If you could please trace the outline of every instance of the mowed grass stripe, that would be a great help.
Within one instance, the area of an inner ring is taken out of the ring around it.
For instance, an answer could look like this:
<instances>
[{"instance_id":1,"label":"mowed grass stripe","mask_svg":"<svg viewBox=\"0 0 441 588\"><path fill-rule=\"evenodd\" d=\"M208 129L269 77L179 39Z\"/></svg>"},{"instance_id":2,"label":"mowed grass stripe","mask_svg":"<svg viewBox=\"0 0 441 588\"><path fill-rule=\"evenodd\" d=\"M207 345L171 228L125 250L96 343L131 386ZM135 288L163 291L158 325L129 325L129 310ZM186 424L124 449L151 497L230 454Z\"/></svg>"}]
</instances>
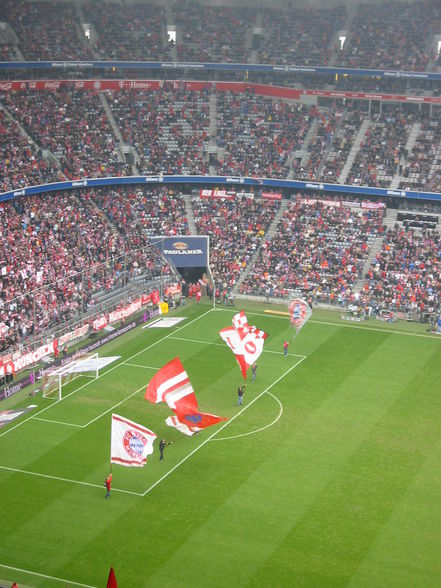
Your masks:
<instances>
[{"instance_id":1,"label":"mowed grass stripe","mask_svg":"<svg viewBox=\"0 0 441 588\"><path fill-rule=\"evenodd\" d=\"M348 584L352 588L367 588L384 585L385 570L393 569L393 574L388 574L387 579L389 588L436 588L440 585L441 569L439 558L441 551L441 511L439 507L441 500L441 487L439 483L439 473L441 469L441 440L433 448L408 487L387 523L383 528Z\"/></svg>"},{"instance_id":2,"label":"mowed grass stripe","mask_svg":"<svg viewBox=\"0 0 441 588\"><path fill-rule=\"evenodd\" d=\"M381 466L391 472L387 485L383 490L385 504L392 512L372 543L366 555L351 580L352 586L369 586L368 578L379 579L378 569L381 562L393 563L396 571L390 581L389 586L437 587L440 583L441 567L439 556L441 549L441 508L441 486L438 481L441 468L441 422L439 418L441 411L441 399L438 386L441 353L438 349L430 358L422 370L415 377L378 425L378 430L366 443L371 443L367 448L372 455L377 451ZM381 477L373 479L377 486L381 484ZM377 464L371 463L371 469L375 473ZM381 488L377 488L377 493L381 494Z\"/></svg>"},{"instance_id":3,"label":"mowed grass stripe","mask_svg":"<svg viewBox=\"0 0 441 588\"><path fill-rule=\"evenodd\" d=\"M297 586L345 585L360 564L419 468L424 454L412 455L413 449L409 453L403 443L409 434L421 435L421 425L429 438L433 440L433 430L429 433L418 416L418 411L407 410L403 418L396 422L401 407L409 401L411 407L420 401L411 395L421 374L440 352L431 345L420 345L417 351L402 338L392 336L358 368L357 374L342 383L326 407L321 407L322 417L319 421L326 444L322 448L324 456L330 449L334 473L328 478L327 483L292 528L271 559L264 564L255 579L257 585L264 585L276 566L285 582L294 572L298 578ZM322 460L305 446L304 451L314 467L318 466L317 459ZM321 466L318 470L323 481L325 471ZM409 422L416 429L409 432Z\"/></svg>"}]
</instances>

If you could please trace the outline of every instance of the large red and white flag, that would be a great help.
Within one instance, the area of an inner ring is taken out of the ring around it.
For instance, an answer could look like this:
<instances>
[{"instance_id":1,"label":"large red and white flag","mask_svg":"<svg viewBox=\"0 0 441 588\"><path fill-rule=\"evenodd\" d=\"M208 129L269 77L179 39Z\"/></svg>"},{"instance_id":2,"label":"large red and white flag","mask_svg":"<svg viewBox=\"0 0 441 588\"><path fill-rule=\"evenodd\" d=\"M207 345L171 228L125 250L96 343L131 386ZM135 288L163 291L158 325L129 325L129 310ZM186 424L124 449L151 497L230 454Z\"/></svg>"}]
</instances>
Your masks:
<instances>
[{"instance_id":1,"label":"large red and white flag","mask_svg":"<svg viewBox=\"0 0 441 588\"><path fill-rule=\"evenodd\" d=\"M190 413L186 413L178 412L174 415L166 419L166 424L177 429L183 433L190 436L197 433L201 430L208 427L219 423L228 419L226 417L222 417L208 413L204 413L197 411Z\"/></svg>"},{"instance_id":2,"label":"large red and white flag","mask_svg":"<svg viewBox=\"0 0 441 588\"><path fill-rule=\"evenodd\" d=\"M180 357L176 357L160 369L150 382L146 389L145 398L153 403L166 402L175 414L166 419L167 425L175 428L187 435L192 435L198 432L202 429L228 419L211 414L199 412L197 400L189 378L179 358Z\"/></svg>"},{"instance_id":3,"label":"large red and white flag","mask_svg":"<svg viewBox=\"0 0 441 588\"><path fill-rule=\"evenodd\" d=\"M119 464L125 466L140 467L144 466L147 460L147 456L153 453L153 443L157 435L145 427L118 415L112 413L111 440L111 463Z\"/></svg>"},{"instance_id":4,"label":"large red and white flag","mask_svg":"<svg viewBox=\"0 0 441 588\"><path fill-rule=\"evenodd\" d=\"M296 336L300 330L309 319L312 315L312 311L308 304L304 299L297 298L290 301L289 306L289 311L290 321L291 325L296 329Z\"/></svg>"},{"instance_id":5,"label":"large red and white flag","mask_svg":"<svg viewBox=\"0 0 441 588\"><path fill-rule=\"evenodd\" d=\"M251 365L257 361L263 351L264 341L268 335L263 331L254 326L248 324L244 310L233 316L233 327L229 327L222 329L219 333L221 337L233 352L240 367L243 376L246 381L247 375L247 371Z\"/></svg>"},{"instance_id":6,"label":"large red and white flag","mask_svg":"<svg viewBox=\"0 0 441 588\"><path fill-rule=\"evenodd\" d=\"M192 385L179 357L175 358L162 367L152 379L146 389L145 398L153 403L166 402L173 411L178 406L189 411L197 410L198 406Z\"/></svg>"}]
</instances>

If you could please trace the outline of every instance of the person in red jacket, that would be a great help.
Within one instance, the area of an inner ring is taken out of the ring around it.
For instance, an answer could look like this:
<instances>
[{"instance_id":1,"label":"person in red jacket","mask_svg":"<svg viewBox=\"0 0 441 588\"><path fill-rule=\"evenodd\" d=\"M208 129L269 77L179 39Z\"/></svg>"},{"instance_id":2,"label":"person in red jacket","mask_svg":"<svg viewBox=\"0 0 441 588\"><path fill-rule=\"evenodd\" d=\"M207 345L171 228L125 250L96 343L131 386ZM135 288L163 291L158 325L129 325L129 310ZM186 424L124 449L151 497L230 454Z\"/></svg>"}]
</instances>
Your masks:
<instances>
[{"instance_id":1,"label":"person in red jacket","mask_svg":"<svg viewBox=\"0 0 441 588\"><path fill-rule=\"evenodd\" d=\"M110 497L111 488L112 480L112 474L109 474L106 479L105 482L106 490L107 490L105 498L107 498L106 499Z\"/></svg>"}]
</instances>

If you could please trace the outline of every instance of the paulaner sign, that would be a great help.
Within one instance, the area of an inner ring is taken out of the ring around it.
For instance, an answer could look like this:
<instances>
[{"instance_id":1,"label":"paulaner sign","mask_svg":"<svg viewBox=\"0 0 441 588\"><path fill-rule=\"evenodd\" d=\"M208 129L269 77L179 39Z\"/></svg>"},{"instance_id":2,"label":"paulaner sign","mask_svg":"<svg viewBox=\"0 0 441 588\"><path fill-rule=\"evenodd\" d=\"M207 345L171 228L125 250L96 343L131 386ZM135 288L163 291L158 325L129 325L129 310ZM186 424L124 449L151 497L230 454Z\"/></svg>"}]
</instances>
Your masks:
<instances>
[{"instance_id":1,"label":"paulaner sign","mask_svg":"<svg viewBox=\"0 0 441 588\"><path fill-rule=\"evenodd\" d=\"M156 245L166 259L170 261L177 267L208 267L208 236L177 236L175 237L152 237L152 243Z\"/></svg>"}]
</instances>

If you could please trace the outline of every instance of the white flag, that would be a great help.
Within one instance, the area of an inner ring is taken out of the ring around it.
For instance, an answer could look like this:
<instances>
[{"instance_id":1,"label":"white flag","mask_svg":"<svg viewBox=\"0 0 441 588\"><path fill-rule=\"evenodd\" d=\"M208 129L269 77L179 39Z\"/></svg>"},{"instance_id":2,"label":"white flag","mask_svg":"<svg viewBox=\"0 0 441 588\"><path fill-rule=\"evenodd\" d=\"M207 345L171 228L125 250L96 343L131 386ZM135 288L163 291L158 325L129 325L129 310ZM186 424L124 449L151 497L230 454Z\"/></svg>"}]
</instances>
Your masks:
<instances>
[{"instance_id":1,"label":"white flag","mask_svg":"<svg viewBox=\"0 0 441 588\"><path fill-rule=\"evenodd\" d=\"M144 466L147 460L147 456L153 453L153 443L157 435L145 427L118 415L112 413L111 442L111 463L134 467L140 467Z\"/></svg>"}]
</instances>

